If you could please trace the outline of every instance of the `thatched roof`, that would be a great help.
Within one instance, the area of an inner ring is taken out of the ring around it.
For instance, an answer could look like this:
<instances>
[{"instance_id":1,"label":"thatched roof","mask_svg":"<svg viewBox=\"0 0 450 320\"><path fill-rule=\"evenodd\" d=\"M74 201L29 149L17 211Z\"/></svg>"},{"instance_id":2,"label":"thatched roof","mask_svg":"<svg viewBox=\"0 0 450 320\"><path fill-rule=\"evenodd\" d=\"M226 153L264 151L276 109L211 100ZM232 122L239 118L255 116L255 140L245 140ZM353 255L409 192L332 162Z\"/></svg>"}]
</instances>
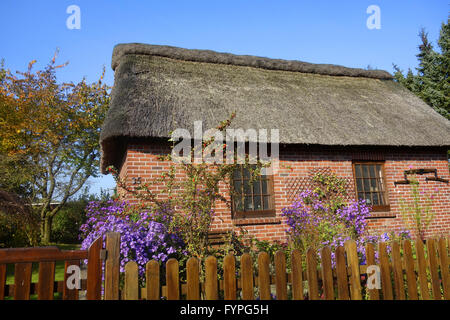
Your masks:
<instances>
[{"instance_id":1,"label":"thatched roof","mask_svg":"<svg viewBox=\"0 0 450 320\"><path fill-rule=\"evenodd\" d=\"M194 121L202 120L204 130L216 127L219 122L228 118L234 110L237 114L231 128L280 129L280 143L337 146L450 146L450 123L413 94L394 81L388 72L380 70L365 70L332 65L314 64L250 56L241 56L204 50L193 50L164 46L137 44L119 44L113 50L112 67L115 71L115 80L110 107L101 133L102 157L102 171L110 164L117 165L123 155L119 151L123 142L130 138L165 138L176 128L187 128L192 134Z\"/></svg>"}]
</instances>

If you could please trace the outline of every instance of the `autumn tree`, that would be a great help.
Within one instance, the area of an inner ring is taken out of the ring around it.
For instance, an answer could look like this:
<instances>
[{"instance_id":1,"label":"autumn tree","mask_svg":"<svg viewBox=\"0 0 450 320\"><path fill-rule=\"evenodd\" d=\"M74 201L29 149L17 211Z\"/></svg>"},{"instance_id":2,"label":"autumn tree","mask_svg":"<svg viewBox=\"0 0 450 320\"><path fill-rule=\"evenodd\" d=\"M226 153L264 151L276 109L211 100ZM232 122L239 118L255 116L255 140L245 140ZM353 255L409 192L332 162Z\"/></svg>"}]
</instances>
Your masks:
<instances>
[{"instance_id":1,"label":"autumn tree","mask_svg":"<svg viewBox=\"0 0 450 320\"><path fill-rule=\"evenodd\" d=\"M109 102L109 88L103 81L104 71L97 82L88 85L85 79L78 83L57 83L56 71L68 64L56 65L56 53L50 63L41 70L33 71L34 61L30 62L27 71L13 73L1 67L0 74L0 168L0 189L18 194L25 203L33 208L33 212L39 216L41 244L49 243L53 219L69 199L77 193L85 184L89 177L94 177L98 175L100 153L99 148L99 133Z\"/></svg>"}]
</instances>

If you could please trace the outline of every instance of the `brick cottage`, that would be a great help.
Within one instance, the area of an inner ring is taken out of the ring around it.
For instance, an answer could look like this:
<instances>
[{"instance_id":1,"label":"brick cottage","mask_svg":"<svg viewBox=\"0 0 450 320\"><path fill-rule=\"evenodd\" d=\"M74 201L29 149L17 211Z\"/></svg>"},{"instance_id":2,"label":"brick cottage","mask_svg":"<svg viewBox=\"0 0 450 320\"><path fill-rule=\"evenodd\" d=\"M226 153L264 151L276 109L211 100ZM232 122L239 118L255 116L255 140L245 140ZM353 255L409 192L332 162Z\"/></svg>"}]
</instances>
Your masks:
<instances>
[{"instance_id":1,"label":"brick cottage","mask_svg":"<svg viewBox=\"0 0 450 320\"><path fill-rule=\"evenodd\" d=\"M377 233L401 229L405 227L400 210L400 199L411 201L409 180L413 174L418 178L421 192L436 194L432 209L435 215L426 232L426 237L450 234L450 193L447 151L450 147L450 123L413 94L394 81L388 72L380 70L368 70L222 53L143 44L119 44L114 49L112 62L115 78L110 107L101 133L102 171L113 164L132 186L158 176L168 168L168 163L158 160L158 156L170 152L169 138L171 132L177 128L185 128L192 132L194 121L202 121L204 130L214 127L236 110L236 115L230 128L279 129L279 170L271 176L262 176L249 191L242 189L239 201L233 199L231 208L224 203L217 203L216 216L211 231L219 233L241 226L260 239L286 241L286 225L281 214L283 208L289 206L298 193L310 187L311 176L318 172L333 173L347 180L348 193L353 197L366 199L373 207L369 223L371 232ZM234 186L244 183L246 172L236 172ZM137 201L122 190L118 190L121 196L130 201ZM223 193L228 194L224 183Z\"/></svg>"}]
</instances>

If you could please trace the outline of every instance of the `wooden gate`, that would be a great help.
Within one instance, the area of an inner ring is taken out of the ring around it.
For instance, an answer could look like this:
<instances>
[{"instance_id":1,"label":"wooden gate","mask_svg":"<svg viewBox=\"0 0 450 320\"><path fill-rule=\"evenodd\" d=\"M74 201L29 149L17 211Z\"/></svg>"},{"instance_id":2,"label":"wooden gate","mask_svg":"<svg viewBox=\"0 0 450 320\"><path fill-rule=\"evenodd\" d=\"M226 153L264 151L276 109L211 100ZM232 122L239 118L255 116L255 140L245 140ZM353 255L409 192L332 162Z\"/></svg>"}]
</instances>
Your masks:
<instances>
[{"instance_id":1,"label":"wooden gate","mask_svg":"<svg viewBox=\"0 0 450 320\"><path fill-rule=\"evenodd\" d=\"M102 271L102 261L105 257L105 252L102 248L102 238L100 237L94 241L88 250L72 250L62 251L55 247L12 248L0 250L0 300L2 300L7 296L13 297L16 300L26 300L30 299L30 294L36 293L39 300L52 300L55 292L61 292L63 300L77 300L80 292L76 289L69 289L66 284L68 276L67 269L70 265L80 266L80 261L87 259L87 277L83 284L87 290L86 294L86 298L90 300L96 300L101 299ZM55 282L55 265L57 261L64 261L64 281L59 282ZM6 285L7 264L14 264L14 285ZM32 263L39 263L39 276L37 283L31 283Z\"/></svg>"}]
</instances>

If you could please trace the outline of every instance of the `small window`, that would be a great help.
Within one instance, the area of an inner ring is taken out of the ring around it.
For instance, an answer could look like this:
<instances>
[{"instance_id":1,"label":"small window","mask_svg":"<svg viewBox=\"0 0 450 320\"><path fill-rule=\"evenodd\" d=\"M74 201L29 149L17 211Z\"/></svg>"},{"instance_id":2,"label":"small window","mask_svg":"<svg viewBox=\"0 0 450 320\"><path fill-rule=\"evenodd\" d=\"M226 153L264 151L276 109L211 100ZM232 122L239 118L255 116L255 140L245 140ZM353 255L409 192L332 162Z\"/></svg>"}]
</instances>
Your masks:
<instances>
[{"instance_id":1,"label":"small window","mask_svg":"<svg viewBox=\"0 0 450 320\"><path fill-rule=\"evenodd\" d=\"M250 215L258 214L267 215L275 213L273 201L273 189L272 176L265 175L261 175L255 178L254 181L251 181L251 175L249 169L243 166L238 166L233 173L233 186L234 190L233 197L233 212L235 216Z\"/></svg>"},{"instance_id":2,"label":"small window","mask_svg":"<svg viewBox=\"0 0 450 320\"><path fill-rule=\"evenodd\" d=\"M365 199L367 204L372 206L373 211L390 211L386 187L386 182L384 172L384 162L356 162L353 164L356 195L358 199Z\"/></svg>"}]
</instances>

